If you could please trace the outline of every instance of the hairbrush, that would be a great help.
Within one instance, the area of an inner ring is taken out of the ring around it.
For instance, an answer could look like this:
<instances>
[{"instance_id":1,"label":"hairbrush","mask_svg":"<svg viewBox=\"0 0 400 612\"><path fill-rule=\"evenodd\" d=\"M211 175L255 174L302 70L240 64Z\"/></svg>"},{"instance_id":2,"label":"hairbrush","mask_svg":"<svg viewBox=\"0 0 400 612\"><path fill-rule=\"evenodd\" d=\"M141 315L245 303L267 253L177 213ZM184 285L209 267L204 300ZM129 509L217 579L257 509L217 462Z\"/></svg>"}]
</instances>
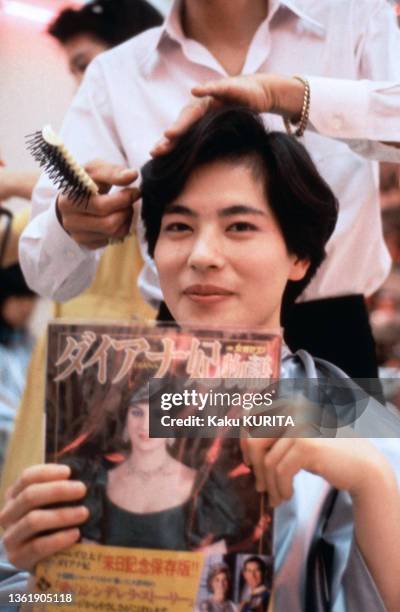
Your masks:
<instances>
[{"instance_id":1,"label":"hairbrush","mask_svg":"<svg viewBox=\"0 0 400 612\"><path fill-rule=\"evenodd\" d=\"M61 139L52 129L50 125L46 125L41 131L38 131L26 137L27 145L28 149L50 179L61 192L63 194L67 196L78 206L82 205L86 208L91 195L97 194L99 190L96 184L87 173L76 161L63 143Z\"/></svg>"}]
</instances>

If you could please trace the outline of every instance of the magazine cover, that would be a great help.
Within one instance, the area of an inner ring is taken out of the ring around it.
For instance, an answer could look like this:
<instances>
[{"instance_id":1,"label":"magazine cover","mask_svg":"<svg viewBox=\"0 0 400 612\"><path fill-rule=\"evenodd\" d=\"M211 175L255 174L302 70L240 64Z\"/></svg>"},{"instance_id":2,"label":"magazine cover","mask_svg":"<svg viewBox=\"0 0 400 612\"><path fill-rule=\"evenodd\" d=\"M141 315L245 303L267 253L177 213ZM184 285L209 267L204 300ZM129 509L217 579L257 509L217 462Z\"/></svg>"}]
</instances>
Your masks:
<instances>
[{"instance_id":1,"label":"magazine cover","mask_svg":"<svg viewBox=\"0 0 400 612\"><path fill-rule=\"evenodd\" d=\"M147 611L234 611L267 610L272 586L272 514L265 495L256 492L253 474L243 461L238 437L231 436L229 425L215 427L215 415L205 424L203 397L216 396L222 382L230 382L230 395L245 394L251 379L262 381L264 386L279 376L281 341L279 333L243 333L226 330L185 329L151 324L77 324L58 322L49 326L46 398L46 461L67 463L72 469L72 477L83 481L88 486L84 503L91 512L87 522L81 526L81 543L37 565L36 588L43 602L47 593L68 594L69 610ZM212 410L216 416L222 406L214 404ZM182 437L180 423L189 423ZM155 427L159 437L151 435Z\"/></svg>"}]
</instances>

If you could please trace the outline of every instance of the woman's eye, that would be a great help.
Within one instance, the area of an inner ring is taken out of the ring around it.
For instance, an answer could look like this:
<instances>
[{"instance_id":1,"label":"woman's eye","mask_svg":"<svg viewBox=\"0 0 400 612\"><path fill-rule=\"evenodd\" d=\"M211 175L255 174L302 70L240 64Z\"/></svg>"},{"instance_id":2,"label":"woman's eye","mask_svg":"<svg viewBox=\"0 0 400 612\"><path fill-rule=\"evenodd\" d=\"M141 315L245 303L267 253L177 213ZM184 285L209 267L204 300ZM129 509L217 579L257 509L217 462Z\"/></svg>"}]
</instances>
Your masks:
<instances>
[{"instance_id":1,"label":"woman's eye","mask_svg":"<svg viewBox=\"0 0 400 612\"><path fill-rule=\"evenodd\" d=\"M142 417L143 415L143 411L141 408L137 407L132 407L130 411L130 414L135 417Z\"/></svg>"},{"instance_id":2,"label":"woman's eye","mask_svg":"<svg viewBox=\"0 0 400 612\"><path fill-rule=\"evenodd\" d=\"M78 74L83 74L88 66L89 65L89 61L83 60L75 62L74 62L72 66L72 72Z\"/></svg>"},{"instance_id":3,"label":"woman's eye","mask_svg":"<svg viewBox=\"0 0 400 612\"><path fill-rule=\"evenodd\" d=\"M190 231L191 227L187 224L182 222L172 222L174 223L170 223L165 226L165 231L172 232L179 232Z\"/></svg>"},{"instance_id":4,"label":"woman's eye","mask_svg":"<svg viewBox=\"0 0 400 612\"><path fill-rule=\"evenodd\" d=\"M239 222L236 222L232 224L228 227L228 231L238 232L255 231L257 230L257 226L251 223L243 221Z\"/></svg>"}]
</instances>

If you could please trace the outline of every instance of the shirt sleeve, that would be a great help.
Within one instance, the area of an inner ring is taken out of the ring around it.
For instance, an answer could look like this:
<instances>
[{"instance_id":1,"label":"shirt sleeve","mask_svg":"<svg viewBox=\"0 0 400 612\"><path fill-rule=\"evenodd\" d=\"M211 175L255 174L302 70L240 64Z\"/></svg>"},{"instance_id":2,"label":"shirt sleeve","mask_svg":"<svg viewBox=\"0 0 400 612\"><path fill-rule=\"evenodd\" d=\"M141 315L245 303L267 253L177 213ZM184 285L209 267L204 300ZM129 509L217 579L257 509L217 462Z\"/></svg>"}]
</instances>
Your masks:
<instances>
[{"instance_id":1,"label":"shirt sleeve","mask_svg":"<svg viewBox=\"0 0 400 612\"><path fill-rule=\"evenodd\" d=\"M342 579L343 586L346 598L346 609L350 612L355 609L367 609L376 612L386 612L387 610L372 576L353 535L353 538L347 563ZM370 440L380 451L390 463L395 473L400 488L400 476L399 443L398 438L374 438ZM360 606L360 596L365 604Z\"/></svg>"},{"instance_id":2,"label":"shirt sleeve","mask_svg":"<svg viewBox=\"0 0 400 612\"><path fill-rule=\"evenodd\" d=\"M329 578L331 599L330 608L333 612L351 612L355 610L372 610L376 612L386 612L385 607L374 580L368 569L355 541L351 499L347 492L340 491L337 496L332 513L326 523L321 537L323 541L334 547L334 553ZM316 566L313 571L318 571ZM317 584L314 588L319 588ZM318 607L318 611L323 609Z\"/></svg>"},{"instance_id":3,"label":"shirt sleeve","mask_svg":"<svg viewBox=\"0 0 400 612\"><path fill-rule=\"evenodd\" d=\"M377 612L386 612L386 607L375 584L375 582L370 573L354 539L353 539L345 572L342 581L345 594L345 598L346 610L350 611L360 609L368 609ZM365 602L363 606L362 602Z\"/></svg>"},{"instance_id":4,"label":"shirt sleeve","mask_svg":"<svg viewBox=\"0 0 400 612\"><path fill-rule=\"evenodd\" d=\"M357 64L358 80L307 76L311 91L310 124L318 132L327 136L345 141L351 149L362 156L383 161L400 162L400 118L399 114L400 102L400 30L397 25L393 9L385 0L377 0L370 4L372 7L365 27L355 42L354 59ZM362 3L363 11L367 7L367 3Z\"/></svg>"},{"instance_id":5,"label":"shirt sleeve","mask_svg":"<svg viewBox=\"0 0 400 612\"><path fill-rule=\"evenodd\" d=\"M333 603L333 610L351 612L355 609L366 610L372 610L376 612L386 612L386 608L375 582L360 551L354 536L354 526L352 518L352 506L349 493L340 491L333 511L323 535L324 539L335 545L335 568L332 585ZM400 468L398 442L398 438L375 438L370 440L382 453L388 460L395 472L400 486Z\"/></svg>"},{"instance_id":6,"label":"shirt sleeve","mask_svg":"<svg viewBox=\"0 0 400 612\"><path fill-rule=\"evenodd\" d=\"M77 295L89 286L95 275L97 263L104 249L93 251L80 246L63 229L56 216L55 205L57 190L46 176L42 175L33 193L31 220L20 238L19 251L21 266L29 286L40 295L60 301L65 301ZM81 165L96 159L102 159L113 164L127 165L115 128L109 103L106 84L103 77L100 63L96 59L88 69L84 81L67 113L60 134L66 146Z\"/></svg>"}]
</instances>

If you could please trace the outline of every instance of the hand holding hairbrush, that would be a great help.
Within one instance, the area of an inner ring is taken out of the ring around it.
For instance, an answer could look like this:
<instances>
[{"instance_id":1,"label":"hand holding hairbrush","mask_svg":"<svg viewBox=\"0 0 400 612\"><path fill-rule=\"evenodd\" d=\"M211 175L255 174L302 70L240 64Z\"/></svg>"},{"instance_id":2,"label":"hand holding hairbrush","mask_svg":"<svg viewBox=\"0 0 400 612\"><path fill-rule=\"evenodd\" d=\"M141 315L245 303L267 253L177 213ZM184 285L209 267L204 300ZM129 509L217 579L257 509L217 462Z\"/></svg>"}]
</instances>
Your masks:
<instances>
[{"instance_id":1,"label":"hand holding hairbrush","mask_svg":"<svg viewBox=\"0 0 400 612\"><path fill-rule=\"evenodd\" d=\"M40 132L28 137L28 147L48 176L60 190L56 203L58 219L63 227L77 243L90 249L96 249L123 240L130 232L133 216L133 205L140 197L139 189L130 185L139 175L134 169L129 169L100 160L91 161L83 168L76 162L58 137L50 128L46 127ZM112 186L122 187L109 193Z\"/></svg>"}]
</instances>

